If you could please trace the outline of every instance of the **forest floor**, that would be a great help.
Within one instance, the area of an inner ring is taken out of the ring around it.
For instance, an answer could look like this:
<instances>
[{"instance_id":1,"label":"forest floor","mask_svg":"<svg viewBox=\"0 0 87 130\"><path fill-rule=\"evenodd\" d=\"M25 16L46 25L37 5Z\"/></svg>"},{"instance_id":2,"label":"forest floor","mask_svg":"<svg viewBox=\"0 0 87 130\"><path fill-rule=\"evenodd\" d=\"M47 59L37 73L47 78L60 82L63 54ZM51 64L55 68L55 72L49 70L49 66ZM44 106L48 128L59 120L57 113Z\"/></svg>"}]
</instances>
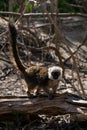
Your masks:
<instances>
[{"instance_id":1,"label":"forest floor","mask_svg":"<svg viewBox=\"0 0 87 130\"><path fill-rule=\"evenodd\" d=\"M70 114L53 116L39 115L35 117L31 117L27 115L14 113L15 114L7 115L8 116L4 115L0 116L0 130L87 130L87 124L86 126L87 120L85 121L77 122L79 121L71 121L71 117ZM8 33L6 33L6 30L8 30L7 22L3 21L5 20L0 19L0 97L3 96L19 96L26 95L26 91L27 87L24 80L16 70L15 68L10 61L8 53L9 53L8 46ZM74 52L78 46L81 45L84 39L84 38L87 34L86 35L87 29L87 22L82 22L86 20L81 21L76 18L72 17L74 18L64 20L61 28L64 34L71 42L69 45ZM75 55L78 58L76 58L80 76L85 92L87 92L87 42L83 45ZM58 88L58 92L61 87L64 90L62 91L67 91L73 93L75 93L75 91L72 86L72 85L76 87L79 91L80 87L80 85L78 81L77 75L74 71L73 74L74 75L72 78L72 68L74 67L69 66L72 64L72 60L71 59L68 63L68 64L66 67L66 72L65 74L66 78L70 81L65 85L62 81L60 84L60 88ZM63 60L67 59L70 56L68 51L65 45L62 45L61 49L61 53L63 57ZM3 34L5 32L6 34L2 36L2 32ZM22 58L25 59L25 57ZM79 23L77 22L80 21Z\"/></svg>"}]
</instances>

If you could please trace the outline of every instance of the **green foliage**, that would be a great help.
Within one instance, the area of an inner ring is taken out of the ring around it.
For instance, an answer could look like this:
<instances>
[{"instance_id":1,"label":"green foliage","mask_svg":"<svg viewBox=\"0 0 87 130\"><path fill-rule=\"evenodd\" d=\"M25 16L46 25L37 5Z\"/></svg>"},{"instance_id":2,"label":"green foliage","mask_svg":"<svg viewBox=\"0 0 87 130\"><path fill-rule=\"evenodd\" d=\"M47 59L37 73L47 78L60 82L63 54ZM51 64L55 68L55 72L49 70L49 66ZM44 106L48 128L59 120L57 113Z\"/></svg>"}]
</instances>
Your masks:
<instances>
[{"instance_id":1,"label":"green foliage","mask_svg":"<svg viewBox=\"0 0 87 130\"><path fill-rule=\"evenodd\" d=\"M0 11L4 11L8 10L8 0L0 0Z\"/></svg>"},{"instance_id":2,"label":"green foliage","mask_svg":"<svg viewBox=\"0 0 87 130\"><path fill-rule=\"evenodd\" d=\"M26 8L25 12L28 13L31 11L31 6L32 8L31 4L28 3L26 7Z\"/></svg>"},{"instance_id":3,"label":"green foliage","mask_svg":"<svg viewBox=\"0 0 87 130\"><path fill-rule=\"evenodd\" d=\"M13 10L14 12L18 12L18 8L17 5L14 4L13 6Z\"/></svg>"},{"instance_id":4,"label":"green foliage","mask_svg":"<svg viewBox=\"0 0 87 130\"><path fill-rule=\"evenodd\" d=\"M4 1L0 1L0 11L8 11L9 9L9 1L7 0L2 0ZM30 3L29 5L28 0L24 0L27 2L25 3L28 3L26 8L26 11L24 12L29 13L31 9L31 5ZM21 5L18 6L15 2L13 5L13 12L18 12L19 6Z\"/></svg>"},{"instance_id":5,"label":"green foliage","mask_svg":"<svg viewBox=\"0 0 87 130\"><path fill-rule=\"evenodd\" d=\"M76 0L71 0L73 1L69 0L58 0L59 6L58 4L59 10L59 12L64 13L70 13L74 12L75 13L80 11L78 10L80 9L76 8L66 5L66 3L72 4L76 4Z\"/></svg>"},{"instance_id":6,"label":"green foliage","mask_svg":"<svg viewBox=\"0 0 87 130\"><path fill-rule=\"evenodd\" d=\"M75 8L65 4L66 3L72 4L76 4L79 5L77 4L84 6L86 9L87 7L87 0L58 0L58 4L59 12L65 13L72 12L80 12L80 9L79 8ZM8 11L9 9L9 0L0 0L0 11ZM29 2L29 0L25 0L25 1L27 5L25 12L28 13L31 11L32 6ZM13 5L13 10L14 12L18 12L18 10L20 5L16 5L15 1ZM42 9L38 8L38 6L37 6L34 8L40 11L38 12L42 12Z\"/></svg>"}]
</instances>

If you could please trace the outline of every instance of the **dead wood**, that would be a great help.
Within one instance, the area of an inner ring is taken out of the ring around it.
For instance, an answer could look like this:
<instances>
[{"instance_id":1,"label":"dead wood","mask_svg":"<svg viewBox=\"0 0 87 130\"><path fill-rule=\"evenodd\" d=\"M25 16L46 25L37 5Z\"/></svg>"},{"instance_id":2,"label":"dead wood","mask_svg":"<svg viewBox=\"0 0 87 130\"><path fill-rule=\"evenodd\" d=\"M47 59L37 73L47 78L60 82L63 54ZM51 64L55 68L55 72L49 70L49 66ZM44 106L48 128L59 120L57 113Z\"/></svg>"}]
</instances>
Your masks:
<instances>
[{"instance_id":1,"label":"dead wood","mask_svg":"<svg viewBox=\"0 0 87 130\"><path fill-rule=\"evenodd\" d=\"M80 16L84 18L87 18L87 14L82 13L26 13L22 16L28 18L30 16L35 16L33 17L37 16L35 17L40 16L41 16L44 17L42 16L47 17L48 15L49 14L51 16L58 16L63 17L67 17ZM0 12L0 18L3 14L3 16L8 16L6 15L11 16L17 16L15 17L19 16L17 17L21 16L21 13L11 12L3 11L5 12L1 11Z\"/></svg>"},{"instance_id":2,"label":"dead wood","mask_svg":"<svg viewBox=\"0 0 87 130\"><path fill-rule=\"evenodd\" d=\"M87 37L87 33L85 37L83 40L82 44L80 44L77 48L70 56L70 57L67 58L64 62L65 65L67 62L68 61L77 53L82 46L86 45ZM65 39L67 42L72 42L68 40L66 36Z\"/></svg>"},{"instance_id":3,"label":"dead wood","mask_svg":"<svg viewBox=\"0 0 87 130\"><path fill-rule=\"evenodd\" d=\"M82 93L82 95L86 100L86 95L84 90L83 85L80 78L79 72L76 61L75 57L72 55L72 53L71 49L67 46L67 47L69 51L72 56L73 62L75 68L76 74L77 72L78 81L80 85Z\"/></svg>"},{"instance_id":4,"label":"dead wood","mask_svg":"<svg viewBox=\"0 0 87 130\"><path fill-rule=\"evenodd\" d=\"M68 113L75 114L87 113L87 101L81 99L80 101L80 98L78 96L66 93L62 93L64 94L57 94L53 100L49 100L46 96L36 97L32 99L30 99L26 96L17 97L15 96L11 97L13 96L4 97L0 97L0 114L3 114L17 112L33 114L45 114L49 115L66 114Z\"/></svg>"}]
</instances>

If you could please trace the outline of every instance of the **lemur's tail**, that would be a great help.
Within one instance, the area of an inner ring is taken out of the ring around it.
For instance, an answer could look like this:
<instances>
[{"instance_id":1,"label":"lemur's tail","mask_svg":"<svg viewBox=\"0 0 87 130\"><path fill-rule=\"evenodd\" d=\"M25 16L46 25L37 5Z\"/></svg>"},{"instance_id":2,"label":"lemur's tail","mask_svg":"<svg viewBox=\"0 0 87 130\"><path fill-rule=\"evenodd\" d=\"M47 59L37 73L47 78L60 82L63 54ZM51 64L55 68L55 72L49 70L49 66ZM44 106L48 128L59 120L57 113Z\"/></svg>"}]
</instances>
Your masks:
<instances>
[{"instance_id":1,"label":"lemur's tail","mask_svg":"<svg viewBox=\"0 0 87 130\"><path fill-rule=\"evenodd\" d=\"M16 46L17 40L16 42L17 38L17 31L13 23L9 23L8 27L9 25L9 35L10 45L12 53L12 55L17 66L19 70L23 73L25 72L25 67L22 63L19 57L18 52Z\"/></svg>"}]
</instances>

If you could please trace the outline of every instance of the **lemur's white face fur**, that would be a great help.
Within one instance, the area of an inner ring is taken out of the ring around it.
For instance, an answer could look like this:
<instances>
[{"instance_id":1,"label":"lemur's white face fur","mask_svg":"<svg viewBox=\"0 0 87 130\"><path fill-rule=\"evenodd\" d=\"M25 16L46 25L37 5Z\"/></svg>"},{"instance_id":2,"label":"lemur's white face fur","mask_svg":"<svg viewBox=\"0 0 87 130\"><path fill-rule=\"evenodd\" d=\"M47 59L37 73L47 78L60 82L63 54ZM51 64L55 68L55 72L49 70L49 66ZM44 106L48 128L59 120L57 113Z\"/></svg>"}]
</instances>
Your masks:
<instances>
[{"instance_id":1,"label":"lemur's white face fur","mask_svg":"<svg viewBox=\"0 0 87 130\"><path fill-rule=\"evenodd\" d=\"M54 67L49 67L48 70L48 78L52 80L61 80L62 78L62 68L57 66L52 66Z\"/></svg>"}]
</instances>

